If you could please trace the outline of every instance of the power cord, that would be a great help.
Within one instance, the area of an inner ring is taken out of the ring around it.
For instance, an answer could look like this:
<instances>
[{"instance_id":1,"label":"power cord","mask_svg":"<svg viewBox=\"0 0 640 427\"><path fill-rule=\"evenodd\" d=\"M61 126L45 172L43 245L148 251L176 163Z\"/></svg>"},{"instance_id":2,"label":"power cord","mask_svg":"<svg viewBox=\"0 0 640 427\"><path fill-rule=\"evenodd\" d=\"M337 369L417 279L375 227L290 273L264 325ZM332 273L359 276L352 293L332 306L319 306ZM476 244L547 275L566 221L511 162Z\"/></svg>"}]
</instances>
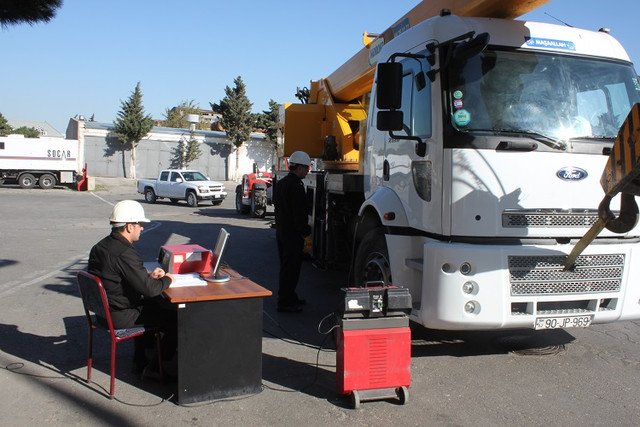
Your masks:
<instances>
[{"instance_id":1,"label":"power cord","mask_svg":"<svg viewBox=\"0 0 640 427\"><path fill-rule=\"evenodd\" d=\"M292 344L299 345L317 350L316 355L315 372L313 380L308 384L298 389L284 389L272 387L263 383L263 387L273 391L289 393L301 392L315 385L318 379L320 365L319 360L319 356L322 351L328 352L332 352L336 350L329 350L324 348L324 345L331 332L339 326L337 319L337 313L335 312L330 313L321 319L316 330L325 337L318 346L312 345L302 342L298 339L265 311L263 311L264 315L268 318L284 332L291 337L291 340L278 336L264 329L262 330L266 333L285 342ZM336 317L336 322L325 333L321 330L323 323L332 316ZM334 367L336 365L322 365Z\"/></svg>"},{"instance_id":2,"label":"power cord","mask_svg":"<svg viewBox=\"0 0 640 427\"><path fill-rule=\"evenodd\" d=\"M0 368L12 373L25 376L50 379L66 379L78 382L88 387L93 389L86 380L76 375L59 371L55 371L60 375L56 376L50 376L26 373L18 371L26 366L23 362L14 362ZM171 394L168 398L163 398L158 402L150 404L138 404L121 400L114 396L113 400L125 405L135 407L152 407L157 406L173 398L174 394ZM103 390L105 395L108 396L107 389L98 384L93 381L91 384L100 389ZM37 365L52 370L54 369L39 364Z\"/></svg>"}]
</instances>

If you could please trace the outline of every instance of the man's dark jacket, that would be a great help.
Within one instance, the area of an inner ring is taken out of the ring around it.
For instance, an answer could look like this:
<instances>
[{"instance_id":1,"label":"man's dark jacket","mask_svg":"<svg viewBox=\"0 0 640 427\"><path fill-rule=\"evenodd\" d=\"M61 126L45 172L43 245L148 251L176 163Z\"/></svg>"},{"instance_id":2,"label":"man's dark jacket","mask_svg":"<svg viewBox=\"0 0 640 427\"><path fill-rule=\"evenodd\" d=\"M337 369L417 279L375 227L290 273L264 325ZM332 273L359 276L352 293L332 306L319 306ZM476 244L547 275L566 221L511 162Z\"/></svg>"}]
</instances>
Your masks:
<instances>
[{"instance_id":1,"label":"man's dark jacket","mask_svg":"<svg viewBox=\"0 0 640 427\"><path fill-rule=\"evenodd\" d=\"M308 211L306 194L304 184L300 178L291 171L287 176L277 182L274 188L274 199L276 223L276 228L279 233L295 235L301 237L305 237L311 234L311 229L308 223Z\"/></svg>"},{"instance_id":2,"label":"man's dark jacket","mask_svg":"<svg viewBox=\"0 0 640 427\"><path fill-rule=\"evenodd\" d=\"M160 295L171 284L171 280L168 276L160 279L152 279L145 268L137 252L127 240L118 231L113 231L110 235L101 240L91 249L88 268L89 272L101 278L107 294L110 309L115 327L119 328L132 326L142 310L143 297L150 298Z\"/></svg>"}]
</instances>

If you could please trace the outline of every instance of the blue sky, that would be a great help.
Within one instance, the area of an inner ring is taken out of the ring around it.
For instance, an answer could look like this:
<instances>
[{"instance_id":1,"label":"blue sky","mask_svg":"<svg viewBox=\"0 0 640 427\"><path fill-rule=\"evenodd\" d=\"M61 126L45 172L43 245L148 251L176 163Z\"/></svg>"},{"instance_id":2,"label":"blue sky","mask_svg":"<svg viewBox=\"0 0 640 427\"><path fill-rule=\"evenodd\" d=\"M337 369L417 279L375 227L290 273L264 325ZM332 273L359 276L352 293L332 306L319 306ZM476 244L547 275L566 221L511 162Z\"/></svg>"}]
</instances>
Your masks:
<instances>
[{"instance_id":1,"label":"blue sky","mask_svg":"<svg viewBox=\"0 0 640 427\"><path fill-rule=\"evenodd\" d=\"M186 100L194 100L202 109L223 98L225 85L232 86L235 76L242 76L255 112L266 110L270 98L280 102L296 101L294 95L297 86L307 86L310 80L326 76L362 48L361 37L363 31L382 32L420 1L416 0L325 0L320 3L302 0L238 1L191 0L180 2L161 0L65 0L55 19L47 24L12 26L0 29L0 43L3 59L0 68L0 112L11 119L46 121L63 133L70 117L81 114L88 118L93 114L98 122L112 122L120 108L120 103L129 96L137 81L141 82L145 110L155 118L161 119L166 109ZM550 0L547 4L523 17L532 20L557 23L549 14L574 26L595 30L606 26L623 45L636 65L640 63L640 44L637 27L640 14L640 0Z\"/></svg>"}]
</instances>

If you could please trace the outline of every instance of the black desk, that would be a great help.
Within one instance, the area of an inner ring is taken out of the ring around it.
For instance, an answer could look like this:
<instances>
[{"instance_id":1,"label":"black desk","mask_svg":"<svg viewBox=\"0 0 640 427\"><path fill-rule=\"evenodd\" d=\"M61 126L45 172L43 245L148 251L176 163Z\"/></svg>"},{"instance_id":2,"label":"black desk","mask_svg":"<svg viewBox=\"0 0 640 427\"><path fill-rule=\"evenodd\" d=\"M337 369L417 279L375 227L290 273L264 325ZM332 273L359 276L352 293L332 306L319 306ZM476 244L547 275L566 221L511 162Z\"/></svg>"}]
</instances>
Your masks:
<instances>
[{"instance_id":1,"label":"black desk","mask_svg":"<svg viewBox=\"0 0 640 427\"><path fill-rule=\"evenodd\" d=\"M170 288L164 291L164 295L170 302L178 305L178 403L185 404L261 392L262 378L262 297L271 296L271 292L230 269L223 270L231 276L231 281L203 286Z\"/></svg>"}]
</instances>

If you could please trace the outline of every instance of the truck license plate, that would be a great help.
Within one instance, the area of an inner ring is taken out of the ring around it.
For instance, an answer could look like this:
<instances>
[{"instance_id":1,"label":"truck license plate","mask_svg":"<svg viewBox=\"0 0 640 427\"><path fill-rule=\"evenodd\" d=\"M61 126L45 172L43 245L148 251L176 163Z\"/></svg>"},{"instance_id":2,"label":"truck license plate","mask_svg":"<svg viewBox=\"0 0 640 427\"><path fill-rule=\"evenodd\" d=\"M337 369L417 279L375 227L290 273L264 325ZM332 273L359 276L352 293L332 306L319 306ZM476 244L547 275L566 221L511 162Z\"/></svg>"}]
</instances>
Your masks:
<instances>
[{"instance_id":1,"label":"truck license plate","mask_svg":"<svg viewBox=\"0 0 640 427\"><path fill-rule=\"evenodd\" d=\"M582 315L578 316L558 317L546 317L536 318L535 323L535 330L579 327L584 328L590 326L593 319L593 315Z\"/></svg>"}]
</instances>

